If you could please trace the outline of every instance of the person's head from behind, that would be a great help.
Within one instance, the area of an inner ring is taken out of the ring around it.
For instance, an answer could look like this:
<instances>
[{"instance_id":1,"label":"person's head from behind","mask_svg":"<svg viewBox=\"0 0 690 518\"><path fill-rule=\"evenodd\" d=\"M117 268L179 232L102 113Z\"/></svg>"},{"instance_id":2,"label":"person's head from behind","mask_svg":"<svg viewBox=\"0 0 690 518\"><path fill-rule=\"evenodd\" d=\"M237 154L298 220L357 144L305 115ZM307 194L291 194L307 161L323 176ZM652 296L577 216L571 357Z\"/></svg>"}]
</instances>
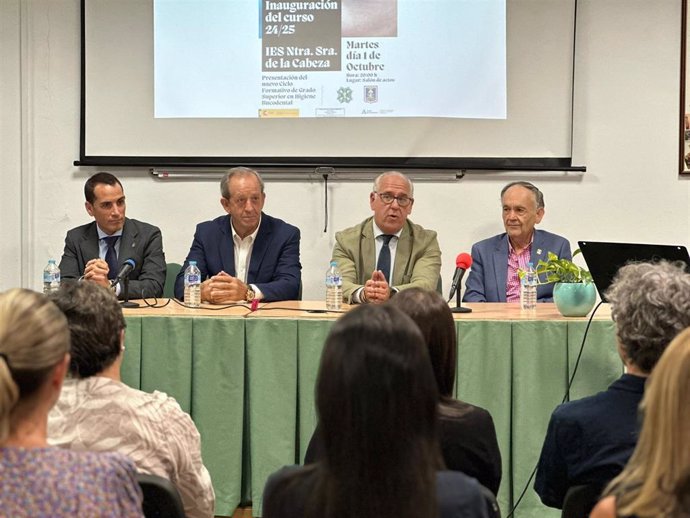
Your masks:
<instances>
[{"instance_id":1,"label":"person's head from behind","mask_svg":"<svg viewBox=\"0 0 690 518\"><path fill-rule=\"evenodd\" d=\"M446 301L435 291L412 288L400 292L390 299L389 304L399 309L412 318L419 328L427 346L439 393L442 398L451 398L456 376L457 348L457 339L454 320L450 309Z\"/></svg>"},{"instance_id":2,"label":"person's head from behind","mask_svg":"<svg viewBox=\"0 0 690 518\"><path fill-rule=\"evenodd\" d=\"M71 349L70 374L76 378L85 378L96 375L112 365L121 355L124 335L125 323L121 307L112 291L90 282L72 282L63 284L58 292L50 294L50 298L67 318L71 340Z\"/></svg>"},{"instance_id":3,"label":"person's head from behind","mask_svg":"<svg viewBox=\"0 0 690 518\"><path fill-rule=\"evenodd\" d=\"M409 509L422 514L435 506L434 486L435 472L441 463L436 433L436 416L437 394L434 378L422 336L415 323L399 310L390 306L359 306L335 323L328 336L322 356L316 391L316 402L324 437L325 456L322 465L326 478L324 499L344 516L360 511L379 516L410 516Z\"/></svg>"},{"instance_id":4,"label":"person's head from behind","mask_svg":"<svg viewBox=\"0 0 690 518\"><path fill-rule=\"evenodd\" d=\"M0 444L4 443L12 432L16 423L42 407L46 414L57 399L66 370L70 343L67 322L61 312L43 295L25 289L14 289L0 294Z\"/></svg>"},{"instance_id":5,"label":"person's head from behind","mask_svg":"<svg viewBox=\"0 0 690 518\"><path fill-rule=\"evenodd\" d=\"M125 221L126 205L123 188L119 180L112 174L105 172L99 172L89 178L84 185L85 207L89 215L94 218L99 228L109 235L122 229Z\"/></svg>"},{"instance_id":6,"label":"person's head from behind","mask_svg":"<svg viewBox=\"0 0 690 518\"><path fill-rule=\"evenodd\" d=\"M612 309L612 317L616 324L616 331L621 357L631 373L646 375L651 372L666 347L679 332L690 325L690 274L686 273L682 266L663 261L659 263L636 263L627 265L619 269L606 295Z\"/></svg>"},{"instance_id":7,"label":"person's head from behind","mask_svg":"<svg viewBox=\"0 0 690 518\"><path fill-rule=\"evenodd\" d=\"M617 504L621 516L636 514L640 516L660 516L662 510L668 513L662 516L682 516L673 511L687 504L687 497L684 501L676 495L679 487L687 483L687 477L690 466L690 442L687 437L690 429L690 329L685 329L669 344L650 376L640 408L643 419L642 430L634 453L624 471L613 483L614 487L618 486L623 490Z\"/></svg>"}]
</instances>

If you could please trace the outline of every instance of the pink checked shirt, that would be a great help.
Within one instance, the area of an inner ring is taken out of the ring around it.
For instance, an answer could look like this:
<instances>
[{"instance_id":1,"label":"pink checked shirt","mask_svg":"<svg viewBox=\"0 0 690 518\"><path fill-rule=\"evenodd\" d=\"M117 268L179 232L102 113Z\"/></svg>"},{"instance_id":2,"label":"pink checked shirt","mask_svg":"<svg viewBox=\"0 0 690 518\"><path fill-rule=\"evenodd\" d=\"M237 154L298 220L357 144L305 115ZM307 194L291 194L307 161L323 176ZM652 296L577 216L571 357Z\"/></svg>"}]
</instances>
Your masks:
<instances>
[{"instance_id":1,"label":"pink checked shirt","mask_svg":"<svg viewBox=\"0 0 690 518\"><path fill-rule=\"evenodd\" d=\"M520 281L518 275L518 269L526 270L531 259L531 255L532 239L526 248L519 254L516 253L509 239L509 247L508 264L506 284L506 302L520 302Z\"/></svg>"}]
</instances>

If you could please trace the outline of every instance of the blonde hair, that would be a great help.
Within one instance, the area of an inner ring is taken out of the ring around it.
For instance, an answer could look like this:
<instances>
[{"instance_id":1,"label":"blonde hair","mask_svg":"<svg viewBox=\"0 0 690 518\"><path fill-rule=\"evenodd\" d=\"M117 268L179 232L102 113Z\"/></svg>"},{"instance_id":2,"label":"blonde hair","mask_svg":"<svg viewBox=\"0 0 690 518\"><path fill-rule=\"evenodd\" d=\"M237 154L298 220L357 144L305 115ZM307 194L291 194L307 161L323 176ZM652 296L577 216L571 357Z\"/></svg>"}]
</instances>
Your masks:
<instances>
[{"instance_id":1,"label":"blonde hair","mask_svg":"<svg viewBox=\"0 0 690 518\"><path fill-rule=\"evenodd\" d=\"M13 289L0 294L0 445L6 440L10 432L12 418L19 403L30 397L45 381L51 369L63 359L69 350L70 341L67 320L58 308L43 295L24 289Z\"/></svg>"},{"instance_id":2,"label":"blonde hair","mask_svg":"<svg viewBox=\"0 0 690 518\"><path fill-rule=\"evenodd\" d=\"M605 493L615 495L618 512L621 516L635 515L640 518L655 517L674 517L679 515L677 496L673 492L690 467L690 442L688 438L690 431L690 329L686 329L671 342L649 378L643 400L640 407L645 416L638 443L632 456L622 473L611 482Z\"/></svg>"}]
</instances>

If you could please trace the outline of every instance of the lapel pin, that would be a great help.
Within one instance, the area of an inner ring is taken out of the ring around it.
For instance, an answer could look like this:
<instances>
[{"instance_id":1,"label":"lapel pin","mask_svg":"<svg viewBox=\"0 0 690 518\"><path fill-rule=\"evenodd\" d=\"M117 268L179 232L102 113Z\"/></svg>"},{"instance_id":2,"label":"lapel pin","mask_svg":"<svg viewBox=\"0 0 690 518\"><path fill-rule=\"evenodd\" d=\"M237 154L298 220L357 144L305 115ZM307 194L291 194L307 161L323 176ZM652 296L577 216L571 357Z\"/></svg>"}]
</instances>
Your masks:
<instances>
[{"instance_id":1,"label":"lapel pin","mask_svg":"<svg viewBox=\"0 0 690 518\"><path fill-rule=\"evenodd\" d=\"M537 249L537 255L541 255L542 253L542 249Z\"/></svg>"}]
</instances>

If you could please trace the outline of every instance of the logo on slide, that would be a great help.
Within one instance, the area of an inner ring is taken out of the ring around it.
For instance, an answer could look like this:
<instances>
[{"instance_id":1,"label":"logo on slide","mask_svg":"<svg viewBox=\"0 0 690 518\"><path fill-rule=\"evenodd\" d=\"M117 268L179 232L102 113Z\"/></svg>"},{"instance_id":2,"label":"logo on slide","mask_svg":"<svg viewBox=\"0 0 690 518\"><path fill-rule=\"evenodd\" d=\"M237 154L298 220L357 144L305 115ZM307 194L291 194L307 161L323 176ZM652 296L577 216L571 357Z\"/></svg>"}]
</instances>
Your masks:
<instances>
[{"instance_id":1,"label":"logo on slide","mask_svg":"<svg viewBox=\"0 0 690 518\"><path fill-rule=\"evenodd\" d=\"M352 100L352 89L348 87L340 87L337 92L337 98L338 102L343 103L350 103Z\"/></svg>"},{"instance_id":2,"label":"logo on slide","mask_svg":"<svg viewBox=\"0 0 690 518\"><path fill-rule=\"evenodd\" d=\"M364 86L364 103L374 103L378 102L378 86L372 85L374 86Z\"/></svg>"}]
</instances>

